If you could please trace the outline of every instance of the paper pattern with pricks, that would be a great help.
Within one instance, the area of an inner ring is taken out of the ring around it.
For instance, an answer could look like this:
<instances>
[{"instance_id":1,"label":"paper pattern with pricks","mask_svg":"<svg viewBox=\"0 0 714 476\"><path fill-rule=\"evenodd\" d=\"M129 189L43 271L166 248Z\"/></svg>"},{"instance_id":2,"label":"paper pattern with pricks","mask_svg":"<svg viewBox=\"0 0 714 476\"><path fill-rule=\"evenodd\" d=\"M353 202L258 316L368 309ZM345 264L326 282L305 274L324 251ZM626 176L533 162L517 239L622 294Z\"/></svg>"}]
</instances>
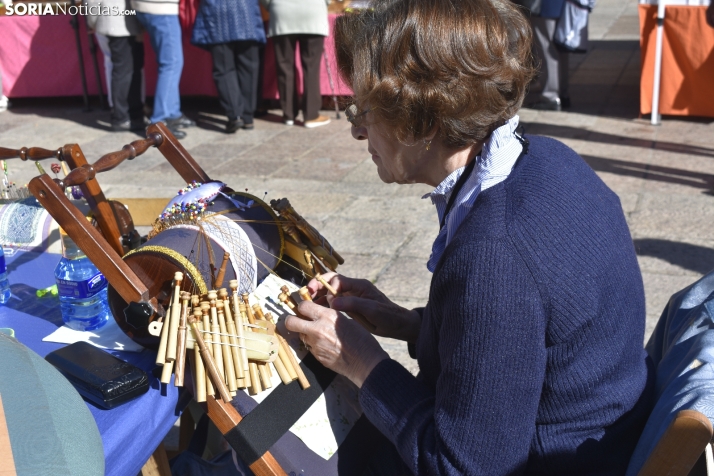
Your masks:
<instances>
[{"instance_id":1,"label":"paper pattern with pricks","mask_svg":"<svg viewBox=\"0 0 714 476\"><path fill-rule=\"evenodd\" d=\"M312 451L327 460L334 454L362 413L358 400L358 388L342 375L337 375L331 384L315 402L289 430L303 441ZM307 352L301 349L299 334L288 332L284 326L285 317L293 313L277 299L283 285L287 285L292 293L297 291L298 287L271 274L261 283L250 297L250 304L260 303L266 313L270 312L274 317L280 334L284 337L300 362ZM277 372L273 372L272 381L273 387L251 397L258 403L262 402L274 388L282 384Z\"/></svg>"}]
</instances>

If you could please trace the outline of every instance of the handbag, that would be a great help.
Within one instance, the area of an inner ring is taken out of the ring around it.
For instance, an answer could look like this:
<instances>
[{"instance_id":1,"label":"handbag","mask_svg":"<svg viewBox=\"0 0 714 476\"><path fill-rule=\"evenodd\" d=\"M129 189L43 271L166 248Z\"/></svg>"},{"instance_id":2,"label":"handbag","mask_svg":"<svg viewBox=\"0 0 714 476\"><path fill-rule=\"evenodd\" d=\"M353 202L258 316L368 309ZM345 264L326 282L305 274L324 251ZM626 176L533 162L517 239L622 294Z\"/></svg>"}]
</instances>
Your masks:
<instances>
[{"instance_id":1,"label":"handbag","mask_svg":"<svg viewBox=\"0 0 714 476\"><path fill-rule=\"evenodd\" d=\"M199 8L199 0L180 0L179 5L179 20L184 36L190 39L192 32Z\"/></svg>"},{"instance_id":2,"label":"handbag","mask_svg":"<svg viewBox=\"0 0 714 476\"><path fill-rule=\"evenodd\" d=\"M562 14L558 20L556 25L553 42L561 51L580 53L586 53L588 46L588 24L589 14L594 4L594 0L565 0Z\"/></svg>"}]
</instances>

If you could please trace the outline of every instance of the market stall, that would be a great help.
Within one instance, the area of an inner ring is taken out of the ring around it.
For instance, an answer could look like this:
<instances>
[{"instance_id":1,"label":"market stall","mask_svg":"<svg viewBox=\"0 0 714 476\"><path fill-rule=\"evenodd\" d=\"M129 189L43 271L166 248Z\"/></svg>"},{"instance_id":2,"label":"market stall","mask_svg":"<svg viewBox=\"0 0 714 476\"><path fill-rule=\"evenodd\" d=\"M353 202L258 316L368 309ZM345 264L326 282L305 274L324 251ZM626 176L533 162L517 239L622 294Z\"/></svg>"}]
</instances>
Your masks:
<instances>
[{"instance_id":1,"label":"market stall","mask_svg":"<svg viewBox=\"0 0 714 476\"><path fill-rule=\"evenodd\" d=\"M707 24L705 19L706 5L686 5L667 2L664 15L661 46L661 67L658 108L655 100L655 110L659 109L659 114L666 115L714 117L714 36L714 29ZM657 18L658 4L639 4L640 26L641 62L640 99L640 114L650 114L653 110L653 91L656 87L655 73L656 55Z\"/></svg>"}]
</instances>

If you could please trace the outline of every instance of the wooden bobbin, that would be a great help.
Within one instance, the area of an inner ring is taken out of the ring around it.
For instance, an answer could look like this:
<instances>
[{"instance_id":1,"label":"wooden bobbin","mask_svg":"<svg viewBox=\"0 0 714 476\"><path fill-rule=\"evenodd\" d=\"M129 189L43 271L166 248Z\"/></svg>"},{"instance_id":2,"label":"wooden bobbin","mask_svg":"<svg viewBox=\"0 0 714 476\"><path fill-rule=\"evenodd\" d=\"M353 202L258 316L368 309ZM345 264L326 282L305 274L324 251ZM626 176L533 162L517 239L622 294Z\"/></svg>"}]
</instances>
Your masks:
<instances>
[{"instance_id":1,"label":"wooden bobbin","mask_svg":"<svg viewBox=\"0 0 714 476\"><path fill-rule=\"evenodd\" d=\"M304 301L308 301L312 302L313 301L309 291L307 287L301 287L298 292L300 296Z\"/></svg>"},{"instance_id":2,"label":"wooden bobbin","mask_svg":"<svg viewBox=\"0 0 714 476\"><path fill-rule=\"evenodd\" d=\"M241 297L242 297L243 302L245 305L247 317L250 324L255 324L255 317L253 313L252 309L249 303L249 294L247 293L243 293Z\"/></svg>"},{"instance_id":3,"label":"wooden bobbin","mask_svg":"<svg viewBox=\"0 0 714 476\"><path fill-rule=\"evenodd\" d=\"M196 319L191 315L189 322L193 328L197 343L200 349L201 355L205 364L206 371L219 394L225 403L229 403L232 399L228 390L224 383L206 343L203 340L199 331Z\"/></svg>"},{"instance_id":4,"label":"wooden bobbin","mask_svg":"<svg viewBox=\"0 0 714 476\"><path fill-rule=\"evenodd\" d=\"M274 360L273 364L283 384L289 384L293 380L290 374L287 370L283 362L283 360L280 356L281 352L281 348L279 348L278 353L278 358Z\"/></svg>"},{"instance_id":5,"label":"wooden bobbin","mask_svg":"<svg viewBox=\"0 0 714 476\"><path fill-rule=\"evenodd\" d=\"M237 331L230 307L230 302L228 298L228 292L224 287L219 290L219 302L223 302L223 308L230 341L231 345L230 349L236 378L236 383L238 388L245 388L244 377L244 372L240 352L238 341Z\"/></svg>"},{"instance_id":6,"label":"wooden bobbin","mask_svg":"<svg viewBox=\"0 0 714 476\"><path fill-rule=\"evenodd\" d=\"M216 363L217 368L225 384L226 378L223 358L222 341L220 334L220 326L217 314L216 304L217 292L213 290L208 292L207 296L209 300L212 338L213 350L213 357Z\"/></svg>"},{"instance_id":7,"label":"wooden bobbin","mask_svg":"<svg viewBox=\"0 0 714 476\"><path fill-rule=\"evenodd\" d=\"M193 359L195 366L194 381L196 401L200 403L206 401L206 377L204 364L200 354L200 349L198 345L194 345L194 359ZM193 315L198 324L198 332L192 328L191 328L194 341L196 341L195 335L200 333L202 325L201 318L202 320L202 313L200 308L196 307L198 305L198 301L193 310Z\"/></svg>"},{"instance_id":8,"label":"wooden bobbin","mask_svg":"<svg viewBox=\"0 0 714 476\"><path fill-rule=\"evenodd\" d=\"M328 283L320 273L315 273L314 278L324 286L333 296L337 296L338 293L334 287Z\"/></svg>"},{"instance_id":9,"label":"wooden bobbin","mask_svg":"<svg viewBox=\"0 0 714 476\"><path fill-rule=\"evenodd\" d=\"M257 363L248 361L248 365L250 381L249 392L250 395L256 395L264 390L262 389L260 373ZM247 311L247 307L244 301L239 301L238 306L239 312L244 323L248 322L253 324L248 317ZM252 328L246 328L245 333L253 332ZM233 297L237 296L236 292Z\"/></svg>"},{"instance_id":10,"label":"wooden bobbin","mask_svg":"<svg viewBox=\"0 0 714 476\"><path fill-rule=\"evenodd\" d=\"M156 364L159 365L164 365L166 361L166 350L168 342L168 335L170 326L169 321L170 321L171 307L173 300L173 293L172 293L167 311L162 319L162 325L159 345L157 353Z\"/></svg>"},{"instance_id":11,"label":"wooden bobbin","mask_svg":"<svg viewBox=\"0 0 714 476\"><path fill-rule=\"evenodd\" d=\"M252 307L253 312L255 316L257 316L258 319L265 320L266 318L262 308L259 303L255 303Z\"/></svg>"},{"instance_id":12,"label":"wooden bobbin","mask_svg":"<svg viewBox=\"0 0 714 476\"><path fill-rule=\"evenodd\" d=\"M302 370L292 350L282 336L279 336L280 343L282 347L284 347L286 354L291 362L296 374L299 383L302 389L306 389L310 387L310 383Z\"/></svg>"},{"instance_id":13,"label":"wooden bobbin","mask_svg":"<svg viewBox=\"0 0 714 476\"><path fill-rule=\"evenodd\" d=\"M190 294L190 293L183 291L180 293L181 303L181 311L179 321L177 344L177 351L174 374L175 373L174 385L181 388L184 384L184 381L186 354L187 326L187 322Z\"/></svg>"},{"instance_id":14,"label":"wooden bobbin","mask_svg":"<svg viewBox=\"0 0 714 476\"><path fill-rule=\"evenodd\" d=\"M251 371L246 352L244 336L246 331L245 326L247 322L247 317L240 312L240 308L241 300L238 291L239 284L237 280L229 280L229 286L232 291L233 312L235 317L239 340L239 344L241 347L241 357L243 364L245 384L249 389L252 387Z\"/></svg>"},{"instance_id":15,"label":"wooden bobbin","mask_svg":"<svg viewBox=\"0 0 714 476\"><path fill-rule=\"evenodd\" d=\"M285 293L281 293L278 297L279 301L286 305L288 308L295 312L296 312L296 307L297 307L293 300L286 294Z\"/></svg>"},{"instance_id":16,"label":"wooden bobbin","mask_svg":"<svg viewBox=\"0 0 714 476\"><path fill-rule=\"evenodd\" d=\"M293 365L292 361L288 355L289 349L287 349L285 341L280 335L278 339L280 343L279 351L278 353L279 359L288 373L291 381L296 380L297 378L297 373Z\"/></svg>"},{"instance_id":17,"label":"wooden bobbin","mask_svg":"<svg viewBox=\"0 0 714 476\"><path fill-rule=\"evenodd\" d=\"M223 259L222 263L215 280L214 285L214 289L220 288L223 282L226 270L226 267L229 261L230 253L224 251Z\"/></svg>"},{"instance_id":18,"label":"wooden bobbin","mask_svg":"<svg viewBox=\"0 0 714 476\"><path fill-rule=\"evenodd\" d=\"M259 375L261 380L262 390L272 388L272 384L268 364L266 363L257 364Z\"/></svg>"},{"instance_id":19,"label":"wooden bobbin","mask_svg":"<svg viewBox=\"0 0 714 476\"><path fill-rule=\"evenodd\" d=\"M230 392L233 393L238 389L235 375L235 370L233 361L233 357L231 353L230 340L228 335L228 330L225 319L223 302L219 299L216 303L216 309L221 335L223 359L223 363L225 372L225 378Z\"/></svg>"},{"instance_id":20,"label":"wooden bobbin","mask_svg":"<svg viewBox=\"0 0 714 476\"><path fill-rule=\"evenodd\" d=\"M283 285L282 287L281 285L281 290L285 295L288 299L290 301L297 306L297 302L292 298L292 294L290 290L287 285Z\"/></svg>"},{"instance_id":21,"label":"wooden bobbin","mask_svg":"<svg viewBox=\"0 0 714 476\"><path fill-rule=\"evenodd\" d=\"M161 384L169 384L171 379L171 375L173 374L174 362L172 361L167 361L163 364L160 380Z\"/></svg>"},{"instance_id":22,"label":"wooden bobbin","mask_svg":"<svg viewBox=\"0 0 714 476\"><path fill-rule=\"evenodd\" d=\"M250 302L250 296L248 293L244 293L241 297L245 306L246 314L250 323L254 325L258 325L265 328L263 325L266 321L260 322L256 317L256 315L253 311L254 307L251 307ZM272 388L273 384L270 379L270 368L267 363L258 363L258 375L259 373L263 389ZM258 332L257 329L253 328L253 332ZM266 328L266 333L269 332Z\"/></svg>"},{"instance_id":23,"label":"wooden bobbin","mask_svg":"<svg viewBox=\"0 0 714 476\"><path fill-rule=\"evenodd\" d=\"M254 314L258 319L257 319L255 324L265 328L269 335L275 334L275 329L276 327L272 320L267 318L267 317L259 303L252 306Z\"/></svg>"},{"instance_id":24,"label":"wooden bobbin","mask_svg":"<svg viewBox=\"0 0 714 476\"><path fill-rule=\"evenodd\" d=\"M250 395L256 395L263 390L260 382L260 378L258 368L256 362L249 362L249 368L250 380L251 384L248 389Z\"/></svg>"},{"instance_id":25,"label":"wooden bobbin","mask_svg":"<svg viewBox=\"0 0 714 476\"><path fill-rule=\"evenodd\" d=\"M173 299L171 307L171 315L169 325L170 325L166 350L166 361L171 362L176 359L177 351L177 340L179 323L181 306L180 297L180 289L183 278L183 272L176 272L174 276L174 288Z\"/></svg>"},{"instance_id":26,"label":"wooden bobbin","mask_svg":"<svg viewBox=\"0 0 714 476\"><path fill-rule=\"evenodd\" d=\"M211 355L213 351L212 346L212 337L210 333L211 329L209 314L210 307L210 303L203 301L199 304L202 315L203 326L202 327L203 333L202 337L207 347L208 351ZM215 390L211 381L210 376L206 374L206 391L207 395L215 395ZM204 367L205 365L205 358L204 360Z\"/></svg>"}]
</instances>

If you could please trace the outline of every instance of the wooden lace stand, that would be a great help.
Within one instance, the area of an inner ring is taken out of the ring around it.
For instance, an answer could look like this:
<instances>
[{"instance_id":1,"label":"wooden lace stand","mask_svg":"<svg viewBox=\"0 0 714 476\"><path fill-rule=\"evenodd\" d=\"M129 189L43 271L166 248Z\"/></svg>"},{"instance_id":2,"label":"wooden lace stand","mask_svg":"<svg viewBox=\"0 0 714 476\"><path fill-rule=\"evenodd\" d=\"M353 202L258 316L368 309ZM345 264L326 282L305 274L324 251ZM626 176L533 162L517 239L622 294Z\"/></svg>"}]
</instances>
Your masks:
<instances>
[{"instance_id":1,"label":"wooden lace stand","mask_svg":"<svg viewBox=\"0 0 714 476\"><path fill-rule=\"evenodd\" d=\"M95 216L102 233L112 248L120 254L124 254L119 223L120 219L116 216L115 211L104 195L96 180L88 180L80 185L82 192ZM0 160L18 158L24 161L30 160L35 161L47 159L54 159L66 162L71 170L89 165L85 156L78 144L68 144L53 151L37 147L24 147L20 149L9 149L0 147Z\"/></svg>"},{"instance_id":2,"label":"wooden lace stand","mask_svg":"<svg viewBox=\"0 0 714 476\"><path fill-rule=\"evenodd\" d=\"M164 125L160 123L147 127L147 138L133 142L119 151L105 155L93 164L83 164L74 168L66 178L58 184L46 174L33 178L28 185L30 191L105 276L111 285L127 303L137 303L149 312L152 320L164 315L165 311L154 296L150 296L147 286L121 258L119 253L99 231L90 225L81 213L64 194L65 187L75 185L81 186L95 180L96 174L114 168L125 160L134 158L153 146L158 148L186 182L196 181L206 182L211 180ZM204 410L223 435L229 433L243 418L231 404L208 396ZM271 454L267 451L261 458L250 465L251 470L258 476L277 476L286 474ZM118 238L116 233L112 238Z\"/></svg>"}]
</instances>

